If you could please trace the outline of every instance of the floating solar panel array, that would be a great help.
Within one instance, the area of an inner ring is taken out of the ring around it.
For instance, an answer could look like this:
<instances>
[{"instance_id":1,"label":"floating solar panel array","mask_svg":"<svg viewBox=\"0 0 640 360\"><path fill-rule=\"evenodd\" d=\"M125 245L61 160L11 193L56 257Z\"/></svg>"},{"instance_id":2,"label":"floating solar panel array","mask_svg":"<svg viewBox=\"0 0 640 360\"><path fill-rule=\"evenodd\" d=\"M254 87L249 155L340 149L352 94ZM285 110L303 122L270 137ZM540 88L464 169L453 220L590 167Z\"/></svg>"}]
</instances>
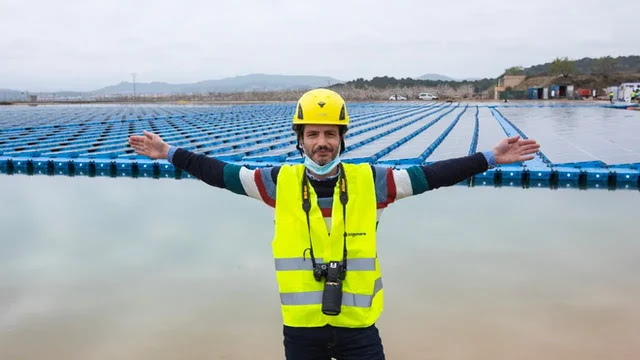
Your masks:
<instances>
[{"instance_id":1,"label":"floating solar panel array","mask_svg":"<svg viewBox=\"0 0 640 360\"><path fill-rule=\"evenodd\" d=\"M515 135L534 138L543 146L532 161L499 167L475 176L472 183L478 185L627 188L637 189L640 178L640 112L612 109L628 105L533 103L477 103L398 102L394 103L357 103L347 105L352 121L346 137L345 161L374 163L397 167L406 167L489 150L503 137ZM167 143L230 162L255 167L302 161L295 147L296 140L290 126L294 103L232 106L180 107L123 106L107 107L86 106L0 107L0 173L143 177L191 177L176 169L165 160L154 161L134 153L127 141L130 134L142 134L144 129L159 134Z\"/></svg>"}]
</instances>

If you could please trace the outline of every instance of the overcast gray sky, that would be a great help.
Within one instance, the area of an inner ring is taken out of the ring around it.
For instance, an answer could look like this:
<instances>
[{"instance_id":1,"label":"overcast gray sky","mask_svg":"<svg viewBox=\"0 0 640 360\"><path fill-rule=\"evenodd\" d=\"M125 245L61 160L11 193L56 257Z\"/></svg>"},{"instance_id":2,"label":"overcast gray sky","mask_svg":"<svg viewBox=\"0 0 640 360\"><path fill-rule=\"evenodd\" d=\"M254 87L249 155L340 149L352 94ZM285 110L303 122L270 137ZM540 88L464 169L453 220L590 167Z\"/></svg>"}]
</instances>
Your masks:
<instances>
[{"instance_id":1,"label":"overcast gray sky","mask_svg":"<svg viewBox=\"0 0 640 360\"><path fill-rule=\"evenodd\" d=\"M134 1L118 0L82 1L0 0L0 88L36 91L69 90L91 90L131 79L130 72L136 72L138 82L162 81L173 83L184 83L254 73L331 76L343 80L375 76L416 77L426 73L438 73L457 78L470 77L494 77L513 64L527 66L548 62L559 55L575 58L640 54L637 26L640 4L636 1L610 3L600 0L481 1L463 0L438 2L430 1L316 1L292 0L214 1L170 0Z\"/></svg>"}]
</instances>

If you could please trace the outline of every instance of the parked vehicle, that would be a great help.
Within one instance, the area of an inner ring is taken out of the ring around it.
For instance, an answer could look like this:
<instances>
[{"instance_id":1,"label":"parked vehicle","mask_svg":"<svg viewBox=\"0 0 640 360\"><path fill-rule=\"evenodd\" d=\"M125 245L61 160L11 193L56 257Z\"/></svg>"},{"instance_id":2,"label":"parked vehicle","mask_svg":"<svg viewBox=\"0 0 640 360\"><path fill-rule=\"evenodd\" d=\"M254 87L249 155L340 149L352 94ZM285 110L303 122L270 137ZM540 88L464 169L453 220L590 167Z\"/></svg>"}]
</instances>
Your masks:
<instances>
[{"instance_id":1,"label":"parked vehicle","mask_svg":"<svg viewBox=\"0 0 640 360\"><path fill-rule=\"evenodd\" d=\"M419 99L422 100L437 100L438 98L438 97L429 93L420 93L419 95Z\"/></svg>"},{"instance_id":2,"label":"parked vehicle","mask_svg":"<svg viewBox=\"0 0 640 360\"><path fill-rule=\"evenodd\" d=\"M398 95L394 95L390 97L389 100L407 100L407 98L403 96Z\"/></svg>"}]
</instances>

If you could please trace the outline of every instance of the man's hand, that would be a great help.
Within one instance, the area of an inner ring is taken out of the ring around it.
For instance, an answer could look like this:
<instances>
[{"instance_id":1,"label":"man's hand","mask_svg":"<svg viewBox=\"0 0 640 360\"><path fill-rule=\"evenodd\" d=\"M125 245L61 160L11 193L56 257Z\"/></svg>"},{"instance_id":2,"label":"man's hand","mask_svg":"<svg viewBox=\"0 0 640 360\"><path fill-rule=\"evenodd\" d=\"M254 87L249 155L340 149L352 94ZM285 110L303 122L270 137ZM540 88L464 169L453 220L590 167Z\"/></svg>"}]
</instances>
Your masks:
<instances>
[{"instance_id":1,"label":"man's hand","mask_svg":"<svg viewBox=\"0 0 640 360\"><path fill-rule=\"evenodd\" d=\"M136 153L149 157L152 159L165 159L167 158L170 147L167 143L165 143L159 135L150 132L144 131L144 136L135 136L133 135L129 137L129 143Z\"/></svg>"},{"instance_id":2,"label":"man's hand","mask_svg":"<svg viewBox=\"0 0 640 360\"><path fill-rule=\"evenodd\" d=\"M496 145L493 150L497 165L498 164L508 164L516 162L530 160L534 158L533 154L537 152L540 146L535 140L529 139L521 140L519 135L508 138L505 138Z\"/></svg>"}]
</instances>

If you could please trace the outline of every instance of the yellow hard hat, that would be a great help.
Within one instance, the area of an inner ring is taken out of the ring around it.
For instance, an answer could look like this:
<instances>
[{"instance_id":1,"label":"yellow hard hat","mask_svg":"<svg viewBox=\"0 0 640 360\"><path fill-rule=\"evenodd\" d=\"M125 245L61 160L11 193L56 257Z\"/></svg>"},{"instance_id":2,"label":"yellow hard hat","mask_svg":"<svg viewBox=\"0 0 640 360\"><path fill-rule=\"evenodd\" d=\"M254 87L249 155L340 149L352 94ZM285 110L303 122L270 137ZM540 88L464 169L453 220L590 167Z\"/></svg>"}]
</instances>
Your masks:
<instances>
[{"instance_id":1,"label":"yellow hard hat","mask_svg":"<svg viewBox=\"0 0 640 360\"><path fill-rule=\"evenodd\" d=\"M309 91L302 95L298 102L295 113L293 117L293 125L313 124L324 125L343 125L347 126L349 123L349 117L347 113L345 101L338 93L327 89L320 88Z\"/></svg>"}]
</instances>

